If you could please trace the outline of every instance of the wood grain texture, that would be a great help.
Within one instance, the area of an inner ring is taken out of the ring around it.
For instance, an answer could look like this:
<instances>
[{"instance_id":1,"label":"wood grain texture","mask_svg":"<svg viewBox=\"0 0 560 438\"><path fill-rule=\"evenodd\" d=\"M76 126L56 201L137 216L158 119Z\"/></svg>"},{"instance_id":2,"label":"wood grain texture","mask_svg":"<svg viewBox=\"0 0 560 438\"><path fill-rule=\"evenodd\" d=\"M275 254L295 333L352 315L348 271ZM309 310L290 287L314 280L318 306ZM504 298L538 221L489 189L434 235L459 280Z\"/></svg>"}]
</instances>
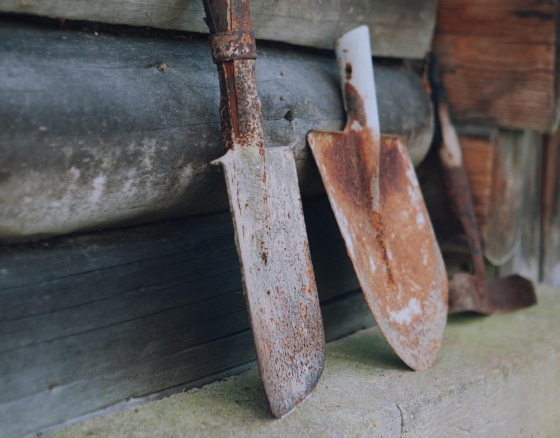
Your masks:
<instances>
[{"instance_id":1,"label":"wood grain texture","mask_svg":"<svg viewBox=\"0 0 560 438\"><path fill-rule=\"evenodd\" d=\"M531 173L531 169L527 166L529 153L532 146L530 141L531 133L527 131L500 131L496 140L492 172L492 180L490 192L490 204L486 224L482 234L484 249L486 257L491 263L497 266L503 265L511 259L518 248L525 207L523 203L524 185Z\"/></svg>"},{"instance_id":2,"label":"wood grain texture","mask_svg":"<svg viewBox=\"0 0 560 438\"><path fill-rule=\"evenodd\" d=\"M527 132L525 138L527 150L523 167L522 198L522 207L520 211L519 236L519 245L513 257L513 272L533 281L537 284L541 279L542 247L542 215L543 151L543 136L534 132Z\"/></svg>"},{"instance_id":3,"label":"wood grain texture","mask_svg":"<svg viewBox=\"0 0 560 438\"><path fill-rule=\"evenodd\" d=\"M313 0L305 1L289 0L285 1L255 0L251 2L251 13L254 30L257 38L313 47L332 49L334 40L343 33L365 23L372 29L371 41L372 54L378 56L417 59L423 58L429 49L436 15L436 0L371 0L366 2L359 0ZM202 3L197 0L150 0L139 2L132 0L101 0L93 2L86 0L43 0L35 2L22 2L18 0L0 0L0 12L7 12L77 20L85 20L115 24L122 24L207 33L208 29L204 23Z\"/></svg>"},{"instance_id":4,"label":"wood grain texture","mask_svg":"<svg viewBox=\"0 0 560 438\"><path fill-rule=\"evenodd\" d=\"M496 41L507 43L536 44L547 44L552 45L556 43L554 18L556 14L556 1L545 0L440 0L438 7L438 15L437 32L443 34L465 35L467 34L491 38Z\"/></svg>"},{"instance_id":5,"label":"wood grain texture","mask_svg":"<svg viewBox=\"0 0 560 438\"><path fill-rule=\"evenodd\" d=\"M4 73L0 85L0 204L0 240L23 240L87 230L134 224L225 210L229 208L223 174L209 162L223 155L218 112L219 89L207 39L124 37L108 34L95 36L92 31L64 30L4 19L0 23L0 70ZM345 121L335 59L329 55L260 46L256 63L257 83L264 114L265 143L267 147L290 146L295 155L300 189L304 196L317 195L324 190L306 141L306 133L312 129L339 130ZM430 144L433 131L433 118L430 101L420 79L412 73L381 65L375 67L382 132L408 136L408 149L415 163L421 161ZM163 63L167 65L163 73L156 69Z\"/></svg>"},{"instance_id":6,"label":"wood grain texture","mask_svg":"<svg viewBox=\"0 0 560 438\"><path fill-rule=\"evenodd\" d=\"M438 7L438 23L433 46L439 58L454 117L457 121L495 127L526 129L547 132L552 131L557 115L558 90L557 49L557 23L558 5L556 1L506 0L479 1L459 0L441 0Z\"/></svg>"},{"instance_id":7,"label":"wood grain texture","mask_svg":"<svg viewBox=\"0 0 560 438\"><path fill-rule=\"evenodd\" d=\"M539 281L541 257L541 187L543 150L542 135L532 131L504 131L490 130L485 134L461 136L466 168L473 195L479 231L483 237L487 257L496 266L500 266L499 277L518 274L537 282Z\"/></svg>"},{"instance_id":8,"label":"wood grain texture","mask_svg":"<svg viewBox=\"0 0 560 438\"><path fill-rule=\"evenodd\" d=\"M546 143L544 164L542 210L542 222L543 232L542 242L543 246L542 277L543 282L556 286L560 285L560 130L557 133L547 137Z\"/></svg>"},{"instance_id":9,"label":"wood grain texture","mask_svg":"<svg viewBox=\"0 0 560 438\"><path fill-rule=\"evenodd\" d=\"M467 175L473 198L473 202L476 216L479 233L482 233L486 225L488 214L490 207L490 201L492 177L492 171L494 159L494 139L490 136L461 135L460 138L463 156L463 162Z\"/></svg>"},{"instance_id":10,"label":"wood grain texture","mask_svg":"<svg viewBox=\"0 0 560 438\"><path fill-rule=\"evenodd\" d=\"M5 437L20 436L114 404L133 397L140 397L170 388L171 392L198 385L254 365L253 341L248 321L230 214L218 214L52 239L48 241L0 247L0 415L0 436ZM363 297L326 197L308 199L304 205L311 252L322 306L327 339L332 340L372 324L373 320Z\"/></svg>"}]
</instances>

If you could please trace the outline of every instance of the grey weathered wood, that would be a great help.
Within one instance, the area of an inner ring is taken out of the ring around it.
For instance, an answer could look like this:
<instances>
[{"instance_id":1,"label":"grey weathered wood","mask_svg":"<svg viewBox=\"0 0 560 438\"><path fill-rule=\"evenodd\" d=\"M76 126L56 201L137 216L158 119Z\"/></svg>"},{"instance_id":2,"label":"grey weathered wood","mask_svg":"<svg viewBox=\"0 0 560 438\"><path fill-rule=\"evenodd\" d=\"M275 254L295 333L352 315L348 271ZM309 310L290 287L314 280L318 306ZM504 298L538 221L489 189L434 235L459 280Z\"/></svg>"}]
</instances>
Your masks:
<instances>
[{"instance_id":1,"label":"grey weathered wood","mask_svg":"<svg viewBox=\"0 0 560 438\"><path fill-rule=\"evenodd\" d=\"M525 160L523 164L522 183L522 206L520 210L519 237L519 243L513 258L513 273L521 275L537 283L540 281L542 242L542 172L543 148L543 136L535 132L527 132L524 138L526 151ZM502 269L499 274L502 275Z\"/></svg>"},{"instance_id":2,"label":"grey weathered wood","mask_svg":"<svg viewBox=\"0 0 560 438\"><path fill-rule=\"evenodd\" d=\"M212 215L58 238L41 242L0 246L0 436L16 436L50 426L123 401L172 388L178 390L223 376L253 363L254 356L229 212ZM305 200L304 207L311 252L322 306L327 340L338 338L374 322L364 301L327 199L322 196Z\"/></svg>"},{"instance_id":3,"label":"grey weathered wood","mask_svg":"<svg viewBox=\"0 0 560 438\"><path fill-rule=\"evenodd\" d=\"M219 168L208 164L223 154L218 113L219 89L206 39L124 37L45 27L3 18L0 22L0 181L0 241L17 240L147 222L228 209L224 179ZM322 193L323 187L304 137L310 129L339 130L345 122L334 57L291 50L262 47L256 65L259 91L265 120L265 145L272 147L289 145L295 153L300 188L304 196ZM420 79L412 73L380 65L375 67L382 132L409 136L408 147L414 161L419 163L429 146L433 132L431 104ZM156 69L162 62L168 66L162 73Z\"/></svg>"},{"instance_id":4,"label":"grey weathered wood","mask_svg":"<svg viewBox=\"0 0 560 438\"><path fill-rule=\"evenodd\" d=\"M251 5L252 22L257 38L313 47L331 49L334 39L349 30L363 24L369 25L372 31L371 41L372 55L389 57L419 59L424 57L430 46L436 15L436 0L370 0L365 2L360 0L309 0L305 1L289 0L280 1L252 0ZM25 2L18 0L0 0L0 12L11 12L38 15L48 17L95 21L116 24L123 24L208 33L208 29L203 21L204 14L201 0L152 0L141 2L130 0L100 0L93 2L86 0L44 0L33 2Z\"/></svg>"},{"instance_id":5,"label":"grey weathered wood","mask_svg":"<svg viewBox=\"0 0 560 438\"><path fill-rule=\"evenodd\" d=\"M531 131L523 131L501 130L498 136L495 153L492 174L492 182L490 194L490 203L486 225L483 232L483 240L485 255L488 260L497 266L503 265L511 259L516 251L519 243L521 223L524 209L523 196L525 176L532 171L527 167L527 159L529 150L532 146L528 141Z\"/></svg>"},{"instance_id":6,"label":"grey weathered wood","mask_svg":"<svg viewBox=\"0 0 560 438\"><path fill-rule=\"evenodd\" d=\"M543 182L543 188L542 247L542 281L549 285L560 286L560 129L555 134L548 137L546 141Z\"/></svg>"}]
</instances>

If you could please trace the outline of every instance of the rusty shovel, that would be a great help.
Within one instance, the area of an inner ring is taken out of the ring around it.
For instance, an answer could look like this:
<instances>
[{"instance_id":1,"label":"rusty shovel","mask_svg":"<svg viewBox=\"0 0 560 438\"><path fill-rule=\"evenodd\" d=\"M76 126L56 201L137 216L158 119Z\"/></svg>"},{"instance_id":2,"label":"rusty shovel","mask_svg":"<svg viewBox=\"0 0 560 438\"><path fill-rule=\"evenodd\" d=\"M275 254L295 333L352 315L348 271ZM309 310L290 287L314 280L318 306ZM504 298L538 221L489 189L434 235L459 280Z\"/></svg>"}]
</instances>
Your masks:
<instances>
[{"instance_id":1,"label":"rusty shovel","mask_svg":"<svg viewBox=\"0 0 560 438\"><path fill-rule=\"evenodd\" d=\"M486 280L482 245L479 236L471 193L467 175L463 164L462 151L458 136L452 122L446 92L435 55L431 54L428 65L430 85L438 116L442 139L442 143L439 152L451 207L459 219L467 237L467 241L474 268L474 274L464 273L455 273L449 282L449 313L456 313L466 311L472 311L483 314L502 313L516 310L536 304L537 300L533 283L517 274L497 280Z\"/></svg>"},{"instance_id":2,"label":"rusty shovel","mask_svg":"<svg viewBox=\"0 0 560 438\"><path fill-rule=\"evenodd\" d=\"M344 132L309 132L308 140L366 300L379 326L390 344L403 361L414 370L426 370L434 364L441 344L447 316L447 279L442 258L423 199L414 169L402 138L381 137L368 27L362 26L345 34L335 42L335 47L347 121Z\"/></svg>"},{"instance_id":3,"label":"rusty shovel","mask_svg":"<svg viewBox=\"0 0 560 438\"><path fill-rule=\"evenodd\" d=\"M213 61L217 64L221 94L220 111L223 143L227 153L212 164L221 164L225 173L245 294L260 373L272 414L277 417L284 417L309 395L316 385L323 369L325 350L324 334L317 292L310 256L293 154L288 147L265 149L261 105L257 94L255 70L256 46L251 26L249 0L203 0L210 37Z\"/></svg>"}]
</instances>

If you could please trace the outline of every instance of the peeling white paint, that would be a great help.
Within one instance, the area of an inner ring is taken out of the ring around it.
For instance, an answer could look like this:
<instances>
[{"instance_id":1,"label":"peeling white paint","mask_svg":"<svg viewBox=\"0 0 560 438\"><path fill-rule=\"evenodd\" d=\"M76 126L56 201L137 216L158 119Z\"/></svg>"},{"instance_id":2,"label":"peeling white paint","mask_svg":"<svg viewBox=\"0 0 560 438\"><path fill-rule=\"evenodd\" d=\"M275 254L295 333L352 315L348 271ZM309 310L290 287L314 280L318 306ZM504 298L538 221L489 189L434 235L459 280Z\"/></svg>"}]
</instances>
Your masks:
<instances>
[{"instance_id":1,"label":"peeling white paint","mask_svg":"<svg viewBox=\"0 0 560 438\"><path fill-rule=\"evenodd\" d=\"M418 187L419 185L419 183L414 170L412 167L408 167L406 171L406 174L410 182L414 187Z\"/></svg>"},{"instance_id":2,"label":"peeling white paint","mask_svg":"<svg viewBox=\"0 0 560 438\"><path fill-rule=\"evenodd\" d=\"M425 218L422 212L418 212L416 216L416 222L418 226L423 226L426 222Z\"/></svg>"},{"instance_id":3,"label":"peeling white paint","mask_svg":"<svg viewBox=\"0 0 560 438\"><path fill-rule=\"evenodd\" d=\"M422 247L421 252L423 263L424 266L428 266L428 257L426 252L424 248L423 249Z\"/></svg>"},{"instance_id":4,"label":"peeling white paint","mask_svg":"<svg viewBox=\"0 0 560 438\"><path fill-rule=\"evenodd\" d=\"M363 130L361 129L363 129L359 122L356 120L352 123L351 127L353 130L358 132Z\"/></svg>"},{"instance_id":5,"label":"peeling white paint","mask_svg":"<svg viewBox=\"0 0 560 438\"><path fill-rule=\"evenodd\" d=\"M409 302L407 306L399 311L394 312L390 312L390 315L393 320L400 324L406 323L410 323L414 315L418 315L422 312L419 303L419 302L416 298L412 298Z\"/></svg>"},{"instance_id":6,"label":"peeling white paint","mask_svg":"<svg viewBox=\"0 0 560 438\"><path fill-rule=\"evenodd\" d=\"M407 185L407 192L411 200L415 203L421 201L421 198L419 194L414 188L414 187L409 185L408 187Z\"/></svg>"},{"instance_id":7,"label":"peeling white paint","mask_svg":"<svg viewBox=\"0 0 560 438\"><path fill-rule=\"evenodd\" d=\"M376 272L376 266L373 258L371 257L369 258L371 271L372 273Z\"/></svg>"}]
</instances>

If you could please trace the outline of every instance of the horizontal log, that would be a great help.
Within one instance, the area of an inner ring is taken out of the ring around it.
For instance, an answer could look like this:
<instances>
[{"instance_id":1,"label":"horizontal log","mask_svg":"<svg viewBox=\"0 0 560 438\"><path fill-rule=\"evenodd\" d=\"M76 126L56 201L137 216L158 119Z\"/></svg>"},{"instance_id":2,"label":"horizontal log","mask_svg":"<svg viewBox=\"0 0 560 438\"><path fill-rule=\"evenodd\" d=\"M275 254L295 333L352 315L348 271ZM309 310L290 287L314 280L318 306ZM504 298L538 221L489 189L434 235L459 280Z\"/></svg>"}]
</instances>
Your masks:
<instances>
[{"instance_id":1,"label":"horizontal log","mask_svg":"<svg viewBox=\"0 0 560 438\"><path fill-rule=\"evenodd\" d=\"M206 39L124 37L48 27L5 19L0 21L0 72L0 204L0 242L23 240L87 230L135 224L229 209L222 170L208 163L222 155L218 108L219 96L218 81ZM290 146L295 154L301 191L305 197L322 193L323 187L306 141L306 133L313 129L340 130L345 121L334 56L263 46L256 64L259 94L264 108L266 147ZM420 79L414 73L376 64L376 79L382 132L408 136L408 148L414 162L421 161L431 142L433 127L431 103Z\"/></svg>"},{"instance_id":2,"label":"horizontal log","mask_svg":"<svg viewBox=\"0 0 560 438\"><path fill-rule=\"evenodd\" d=\"M527 129L543 132L553 132L558 114L558 72L557 50L559 26L557 1L508 0L473 1L469 0L440 0L438 7L437 27L434 39L434 50L439 57L454 117L457 121L493 127L516 129Z\"/></svg>"},{"instance_id":3,"label":"horizontal log","mask_svg":"<svg viewBox=\"0 0 560 438\"><path fill-rule=\"evenodd\" d=\"M304 1L290 0L277 1L263 0L252 0L251 5L252 24L258 39L287 42L292 44L331 49L334 39L343 33L360 25L367 25L372 29L371 38L372 54L376 56L417 59L422 59L429 49L436 15L436 0L403 0L396 2L389 0L308 0ZM94 2L86 0L45 0L29 2L18 0L0 0L0 12L38 15L52 18L90 21L206 33L208 29L203 21L204 14L201 0L151 0L140 2L133 0L98 0Z\"/></svg>"},{"instance_id":4,"label":"horizontal log","mask_svg":"<svg viewBox=\"0 0 560 438\"><path fill-rule=\"evenodd\" d=\"M175 388L176 392L229 375L254 363L254 353L243 293L230 213L218 213L212 215L53 239L42 242L0 246L0 433L2 437L21 436L131 398ZM373 319L364 299L328 201L324 195L303 201L312 258L322 309L327 339L332 340L373 324Z\"/></svg>"}]
</instances>

